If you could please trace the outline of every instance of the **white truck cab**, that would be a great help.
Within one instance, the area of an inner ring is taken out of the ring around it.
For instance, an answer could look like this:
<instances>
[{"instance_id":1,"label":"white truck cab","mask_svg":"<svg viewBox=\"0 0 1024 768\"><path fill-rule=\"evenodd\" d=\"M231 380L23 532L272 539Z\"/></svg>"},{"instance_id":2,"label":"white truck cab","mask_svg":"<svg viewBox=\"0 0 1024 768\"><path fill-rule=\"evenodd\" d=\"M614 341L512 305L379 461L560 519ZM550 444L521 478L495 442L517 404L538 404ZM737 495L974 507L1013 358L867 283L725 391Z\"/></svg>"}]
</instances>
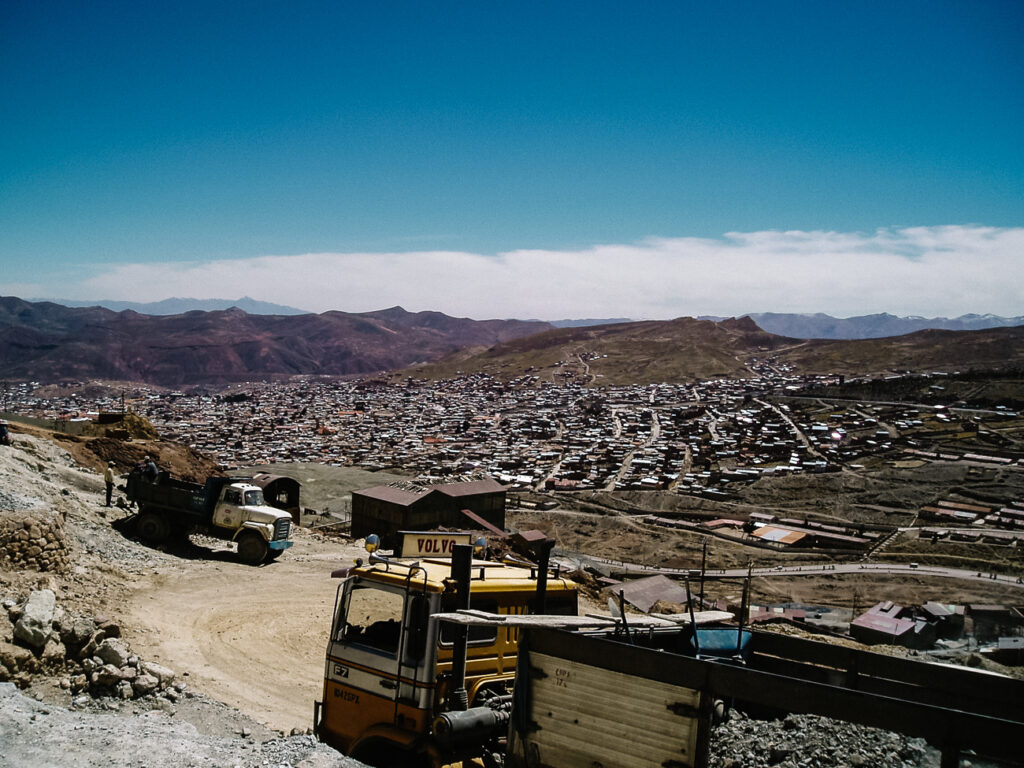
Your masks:
<instances>
[{"instance_id":1,"label":"white truck cab","mask_svg":"<svg viewBox=\"0 0 1024 768\"><path fill-rule=\"evenodd\" d=\"M288 513L267 504L260 488L251 484L236 482L224 487L214 509L212 520L214 526L235 532L232 538L238 543L239 554L244 561L260 562L268 557L272 559L294 543L287 538L290 531L291 517Z\"/></svg>"}]
</instances>

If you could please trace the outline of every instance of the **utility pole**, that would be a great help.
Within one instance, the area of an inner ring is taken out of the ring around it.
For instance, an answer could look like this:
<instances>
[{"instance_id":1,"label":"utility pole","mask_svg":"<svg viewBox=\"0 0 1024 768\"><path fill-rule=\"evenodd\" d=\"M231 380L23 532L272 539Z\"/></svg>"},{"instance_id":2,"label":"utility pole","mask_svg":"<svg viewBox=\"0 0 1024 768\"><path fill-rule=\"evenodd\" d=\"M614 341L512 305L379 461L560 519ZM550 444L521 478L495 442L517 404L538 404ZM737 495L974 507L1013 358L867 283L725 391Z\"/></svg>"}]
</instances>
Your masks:
<instances>
[{"instance_id":1,"label":"utility pole","mask_svg":"<svg viewBox=\"0 0 1024 768\"><path fill-rule=\"evenodd\" d=\"M707 554L708 540L706 536L703 541L702 554L701 574L699 594L699 602L700 610L704 611L704 593Z\"/></svg>"}]
</instances>

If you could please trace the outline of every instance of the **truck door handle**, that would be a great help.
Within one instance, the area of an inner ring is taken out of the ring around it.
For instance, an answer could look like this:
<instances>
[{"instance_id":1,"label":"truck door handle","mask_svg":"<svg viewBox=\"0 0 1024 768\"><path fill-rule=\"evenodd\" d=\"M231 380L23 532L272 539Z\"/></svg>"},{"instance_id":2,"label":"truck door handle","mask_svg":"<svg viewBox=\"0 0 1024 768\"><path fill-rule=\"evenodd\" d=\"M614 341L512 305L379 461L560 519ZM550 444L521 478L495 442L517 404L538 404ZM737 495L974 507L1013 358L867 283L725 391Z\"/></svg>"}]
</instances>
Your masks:
<instances>
[{"instance_id":1,"label":"truck door handle","mask_svg":"<svg viewBox=\"0 0 1024 768\"><path fill-rule=\"evenodd\" d=\"M397 682L386 679L382 679L380 682L380 686L385 688L392 689L397 689Z\"/></svg>"}]
</instances>

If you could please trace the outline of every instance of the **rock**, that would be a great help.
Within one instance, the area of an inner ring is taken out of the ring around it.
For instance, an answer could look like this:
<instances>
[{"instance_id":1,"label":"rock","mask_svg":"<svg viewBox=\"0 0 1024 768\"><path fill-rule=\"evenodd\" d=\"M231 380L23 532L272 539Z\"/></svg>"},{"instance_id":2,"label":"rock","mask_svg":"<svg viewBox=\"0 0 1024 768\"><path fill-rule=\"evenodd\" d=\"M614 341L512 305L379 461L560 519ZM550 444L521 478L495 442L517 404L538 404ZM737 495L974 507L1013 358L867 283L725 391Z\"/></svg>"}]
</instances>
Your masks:
<instances>
[{"instance_id":1,"label":"rock","mask_svg":"<svg viewBox=\"0 0 1024 768\"><path fill-rule=\"evenodd\" d=\"M159 679L149 674L140 674L131 683L136 693L141 696L147 695L156 691L159 686Z\"/></svg>"},{"instance_id":2,"label":"rock","mask_svg":"<svg viewBox=\"0 0 1024 768\"><path fill-rule=\"evenodd\" d=\"M130 651L127 645L123 640L112 637L108 637L99 644L96 650L96 655L106 663L118 667L126 666L131 655Z\"/></svg>"},{"instance_id":3,"label":"rock","mask_svg":"<svg viewBox=\"0 0 1024 768\"><path fill-rule=\"evenodd\" d=\"M172 703L164 699L158 698L154 700L154 709L158 709L163 711L170 715L173 715L175 711Z\"/></svg>"},{"instance_id":4,"label":"rock","mask_svg":"<svg viewBox=\"0 0 1024 768\"><path fill-rule=\"evenodd\" d=\"M42 649L53 632L52 623L56 601L54 593L48 589L32 591L19 619L14 626L14 636L34 649Z\"/></svg>"},{"instance_id":5,"label":"rock","mask_svg":"<svg viewBox=\"0 0 1024 768\"><path fill-rule=\"evenodd\" d=\"M119 668L111 664L105 664L93 672L91 676L91 680L94 685L101 687L110 687L114 686L121 681L121 677Z\"/></svg>"},{"instance_id":6,"label":"rock","mask_svg":"<svg viewBox=\"0 0 1024 768\"><path fill-rule=\"evenodd\" d=\"M121 680L116 687L116 693L123 700L132 699L134 695L134 691L132 683L127 680Z\"/></svg>"},{"instance_id":7,"label":"rock","mask_svg":"<svg viewBox=\"0 0 1024 768\"><path fill-rule=\"evenodd\" d=\"M175 677L175 673L169 669L153 662L141 662L140 667L141 671L146 674L157 678L161 686L169 685Z\"/></svg>"},{"instance_id":8,"label":"rock","mask_svg":"<svg viewBox=\"0 0 1024 768\"><path fill-rule=\"evenodd\" d=\"M99 645L105 638L105 634L102 629L97 629L91 636L79 652L79 658L83 659L94 656Z\"/></svg>"},{"instance_id":9,"label":"rock","mask_svg":"<svg viewBox=\"0 0 1024 768\"><path fill-rule=\"evenodd\" d=\"M64 663L66 656L66 649L63 643L56 638L52 637L46 644L42 652L41 657L43 664L49 666L58 666Z\"/></svg>"},{"instance_id":10,"label":"rock","mask_svg":"<svg viewBox=\"0 0 1024 768\"><path fill-rule=\"evenodd\" d=\"M94 622L90 619L86 617L76 617L70 622L64 622L67 628L66 632L62 632L62 639L65 644L78 650L87 643L97 628Z\"/></svg>"},{"instance_id":11,"label":"rock","mask_svg":"<svg viewBox=\"0 0 1024 768\"><path fill-rule=\"evenodd\" d=\"M138 676L138 670L129 664L121 667L120 669L120 673L122 680L130 681L134 679Z\"/></svg>"},{"instance_id":12,"label":"rock","mask_svg":"<svg viewBox=\"0 0 1024 768\"><path fill-rule=\"evenodd\" d=\"M3 665L9 672L12 675L18 671L30 667L35 660L31 651L25 648L4 642L0 644L0 665Z\"/></svg>"},{"instance_id":13,"label":"rock","mask_svg":"<svg viewBox=\"0 0 1024 768\"><path fill-rule=\"evenodd\" d=\"M105 637L112 638L120 638L122 635L121 629L119 625L108 619L104 619L102 622L97 620L97 627L105 632Z\"/></svg>"}]
</instances>

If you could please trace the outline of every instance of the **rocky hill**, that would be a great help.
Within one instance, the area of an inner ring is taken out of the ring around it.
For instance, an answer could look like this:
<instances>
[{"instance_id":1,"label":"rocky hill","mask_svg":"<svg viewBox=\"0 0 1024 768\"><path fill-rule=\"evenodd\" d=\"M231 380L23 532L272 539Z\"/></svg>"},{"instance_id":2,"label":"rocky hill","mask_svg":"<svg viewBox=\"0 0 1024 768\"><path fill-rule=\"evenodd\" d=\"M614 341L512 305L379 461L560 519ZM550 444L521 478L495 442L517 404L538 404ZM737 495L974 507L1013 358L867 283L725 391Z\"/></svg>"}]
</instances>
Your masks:
<instances>
[{"instance_id":1,"label":"rocky hill","mask_svg":"<svg viewBox=\"0 0 1024 768\"><path fill-rule=\"evenodd\" d=\"M336 312L290 316L252 315L237 309L162 316L142 315L129 310L114 312L100 307L71 308L47 302L32 303L4 296L0 300L0 365L6 378L48 381L98 379L144 382L172 386L199 383L223 383L298 375L340 375L369 374L440 358L464 347L487 347L551 328L547 323L510 320L479 321L431 312L409 313L400 307L359 314Z\"/></svg>"},{"instance_id":2,"label":"rocky hill","mask_svg":"<svg viewBox=\"0 0 1024 768\"><path fill-rule=\"evenodd\" d=\"M506 380L531 373L549 379L574 379L591 385L678 382L725 377L747 377L752 375L749 365L756 359L775 358L779 364L789 364L796 373L838 373L860 375L911 370L965 370L969 368L1003 369L1024 364L1024 326L973 331L929 330L892 338L861 340L804 340L775 335L762 330L748 317L716 321L681 318L669 321L635 322L588 327L556 329L504 343L475 354L463 351L432 364L411 367L402 373L429 378L444 378L460 372L483 372Z\"/></svg>"}]
</instances>

